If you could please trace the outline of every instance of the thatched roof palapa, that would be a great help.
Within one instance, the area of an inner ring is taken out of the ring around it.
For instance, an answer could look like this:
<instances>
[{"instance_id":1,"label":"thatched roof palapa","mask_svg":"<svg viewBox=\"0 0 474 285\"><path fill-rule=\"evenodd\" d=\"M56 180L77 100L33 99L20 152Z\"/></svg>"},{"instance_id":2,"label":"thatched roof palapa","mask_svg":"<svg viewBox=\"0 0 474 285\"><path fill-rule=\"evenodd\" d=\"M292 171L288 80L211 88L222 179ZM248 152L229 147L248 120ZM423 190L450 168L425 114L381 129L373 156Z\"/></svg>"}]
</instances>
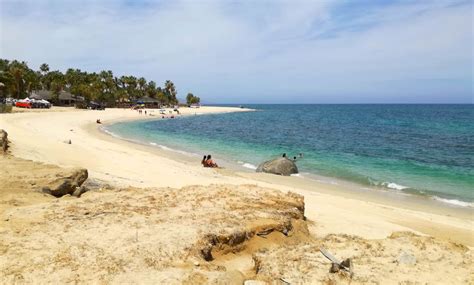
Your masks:
<instances>
[{"instance_id":1,"label":"thatched roof palapa","mask_svg":"<svg viewBox=\"0 0 474 285\"><path fill-rule=\"evenodd\" d=\"M149 97L145 96L146 97L142 97L136 100L137 103L142 103L146 104L155 103L160 103L160 101L154 98Z\"/></svg>"},{"instance_id":2,"label":"thatched roof palapa","mask_svg":"<svg viewBox=\"0 0 474 285\"><path fill-rule=\"evenodd\" d=\"M43 99L44 100L50 100L53 96L52 92L47 90L39 90L37 91L33 91L29 97L30 98L39 100ZM79 101L83 101L84 99L83 97L74 95L69 92L65 91L60 91L59 96L59 100Z\"/></svg>"}]
</instances>

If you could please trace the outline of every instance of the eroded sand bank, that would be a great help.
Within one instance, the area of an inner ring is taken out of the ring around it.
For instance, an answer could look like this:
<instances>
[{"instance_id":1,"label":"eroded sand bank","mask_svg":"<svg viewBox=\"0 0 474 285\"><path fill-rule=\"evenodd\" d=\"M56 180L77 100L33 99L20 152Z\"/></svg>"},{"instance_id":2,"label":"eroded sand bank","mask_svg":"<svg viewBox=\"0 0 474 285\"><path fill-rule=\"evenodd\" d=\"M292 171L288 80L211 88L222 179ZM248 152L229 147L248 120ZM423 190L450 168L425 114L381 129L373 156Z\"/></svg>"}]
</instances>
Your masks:
<instances>
[{"instance_id":1,"label":"eroded sand bank","mask_svg":"<svg viewBox=\"0 0 474 285\"><path fill-rule=\"evenodd\" d=\"M320 221L306 219L304 197L298 194L249 185L214 184L206 186L188 186L181 188L119 188L90 184L90 191L77 198L69 196L54 198L37 190L49 180L66 175L67 171L57 167L11 157L1 157L0 162L9 166L0 175L1 196L0 203L0 276L3 283L100 283L223 284L241 284L245 280L258 280L281 285L282 280L291 284L365 284L369 283L390 284L398 282L440 284L466 284L473 281L472 252L466 246L430 237L419 236L409 232L396 232L383 239L370 239L344 234L331 234L319 239L310 233L309 227ZM354 266L354 273L352 277L347 272L329 273L331 263L319 251L323 247L340 259L350 257ZM29 174L29 180L22 179Z\"/></svg>"}]
</instances>

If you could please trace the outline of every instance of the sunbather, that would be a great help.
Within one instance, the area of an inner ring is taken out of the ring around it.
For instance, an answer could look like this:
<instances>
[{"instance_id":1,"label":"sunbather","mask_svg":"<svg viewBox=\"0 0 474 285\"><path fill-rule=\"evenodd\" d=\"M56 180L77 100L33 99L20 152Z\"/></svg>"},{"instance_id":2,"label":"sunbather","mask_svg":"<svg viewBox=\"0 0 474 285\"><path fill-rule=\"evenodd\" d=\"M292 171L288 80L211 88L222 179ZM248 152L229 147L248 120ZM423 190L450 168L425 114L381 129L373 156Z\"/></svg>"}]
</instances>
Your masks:
<instances>
[{"instance_id":1,"label":"sunbather","mask_svg":"<svg viewBox=\"0 0 474 285\"><path fill-rule=\"evenodd\" d=\"M219 166L217 164L213 162L211 155L208 155L206 161L207 168L208 167L210 167L215 168Z\"/></svg>"}]
</instances>

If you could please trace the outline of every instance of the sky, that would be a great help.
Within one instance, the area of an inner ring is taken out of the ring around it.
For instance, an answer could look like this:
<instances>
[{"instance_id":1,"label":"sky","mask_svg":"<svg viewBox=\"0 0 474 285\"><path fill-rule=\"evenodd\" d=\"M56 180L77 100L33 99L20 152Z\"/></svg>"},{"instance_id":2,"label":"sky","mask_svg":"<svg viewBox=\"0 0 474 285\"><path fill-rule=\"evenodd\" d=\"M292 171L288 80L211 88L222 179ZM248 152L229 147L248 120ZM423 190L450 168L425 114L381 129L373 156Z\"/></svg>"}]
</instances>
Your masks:
<instances>
[{"instance_id":1,"label":"sky","mask_svg":"<svg viewBox=\"0 0 474 285\"><path fill-rule=\"evenodd\" d=\"M473 103L473 37L473 2L469 0L436 1L422 0L418 1L354 0L335 1L311 0L241 0L150 1L28 0L0 0L0 58L24 60L35 70L43 63L48 63L51 69L64 71L68 68L77 68L91 72L111 69L116 76L133 75L162 84L169 79L177 85L178 97L184 98L188 92L195 93L205 103L466 103Z\"/></svg>"}]
</instances>

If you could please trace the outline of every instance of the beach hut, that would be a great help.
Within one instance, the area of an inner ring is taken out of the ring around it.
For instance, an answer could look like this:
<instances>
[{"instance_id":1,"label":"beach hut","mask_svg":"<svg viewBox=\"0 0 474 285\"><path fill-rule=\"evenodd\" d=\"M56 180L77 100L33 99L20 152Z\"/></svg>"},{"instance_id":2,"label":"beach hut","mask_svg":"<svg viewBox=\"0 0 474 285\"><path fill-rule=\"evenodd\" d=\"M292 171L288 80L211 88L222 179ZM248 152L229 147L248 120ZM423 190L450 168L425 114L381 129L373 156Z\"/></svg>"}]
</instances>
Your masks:
<instances>
[{"instance_id":1,"label":"beach hut","mask_svg":"<svg viewBox=\"0 0 474 285\"><path fill-rule=\"evenodd\" d=\"M133 104L132 103L128 98L121 98L115 101L115 106L118 108L131 108Z\"/></svg>"},{"instance_id":2,"label":"beach hut","mask_svg":"<svg viewBox=\"0 0 474 285\"><path fill-rule=\"evenodd\" d=\"M160 108L160 101L154 98L148 97L143 97L141 98L140 98L135 101L137 105L147 108Z\"/></svg>"},{"instance_id":3,"label":"beach hut","mask_svg":"<svg viewBox=\"0 0 474 285\"><path fill-rule=\"evenodd\" d=\"M84 98L80 96L76 96L66 91L60 91L58 98L58 102L55 103L59 106L75 106L76 103L83 102ZM54 97L55 97L52 93L51 91L45 90L39 90L31 93L30 98L37 100L40 100L53 101Z\"/></svg>"}]
</instances>

